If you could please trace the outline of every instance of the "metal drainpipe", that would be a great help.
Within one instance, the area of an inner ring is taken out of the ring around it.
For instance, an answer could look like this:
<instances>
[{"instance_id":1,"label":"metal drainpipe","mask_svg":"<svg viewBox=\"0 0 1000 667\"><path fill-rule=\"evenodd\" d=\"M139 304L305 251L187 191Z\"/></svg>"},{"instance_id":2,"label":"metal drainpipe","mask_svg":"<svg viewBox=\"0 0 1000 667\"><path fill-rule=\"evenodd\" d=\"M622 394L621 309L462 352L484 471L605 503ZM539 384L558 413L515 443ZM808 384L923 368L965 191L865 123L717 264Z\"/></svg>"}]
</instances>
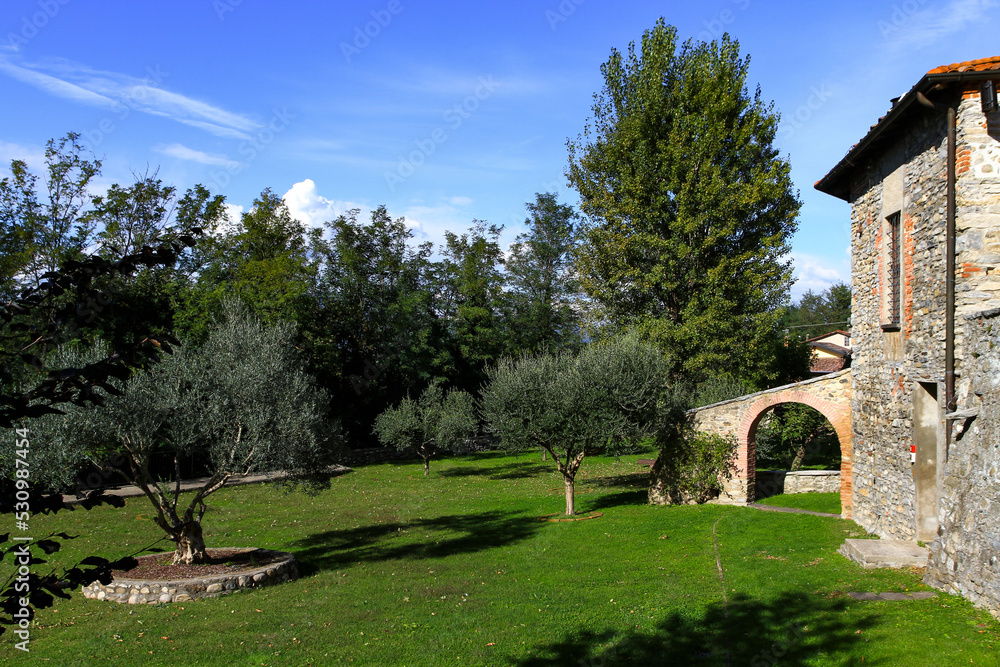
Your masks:
<instances>
[{"instance_id":1,"label":"metal drainpipe","mask_svg":"<svg viewBox=\"0 0 1000 667\"><path fill-rule=\"evenodd\" d=\"M945 112L947 117L947 175L946 198L946 255L945 372L945 414L956 412L954 347L955 341L955 296L956 214L956 161L957 157L956 136L956 109L952 106L935 103L926 98L923 93L917 92L917 99L923 105L941 112ZM945 457L950 447L953 418L945 417Z\"/></svg>"}]
</instances>

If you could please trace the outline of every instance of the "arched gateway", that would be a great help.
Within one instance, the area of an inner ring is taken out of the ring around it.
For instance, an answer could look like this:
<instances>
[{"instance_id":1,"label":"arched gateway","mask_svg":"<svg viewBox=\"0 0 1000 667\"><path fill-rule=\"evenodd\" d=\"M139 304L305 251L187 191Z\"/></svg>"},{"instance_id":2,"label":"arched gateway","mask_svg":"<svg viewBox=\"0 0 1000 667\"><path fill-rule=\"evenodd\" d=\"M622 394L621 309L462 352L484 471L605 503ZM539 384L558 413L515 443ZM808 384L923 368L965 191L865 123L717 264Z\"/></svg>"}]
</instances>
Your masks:
<instances>
[{"instance_id":1,"label":"arched gateway","mask_svg":"<svg viewBox=\"0 0 1000 667\"><path fill-rule=\"evenodd\" d=\"M771 389L700 408L691 412L695 427L699 430L713 432L728 436L735 435L737 440L736 473L728 483L720 502L736 504L747 504L754 501L756 477L754 439L758 424L769 409L784 403L803 403L819 411L832 425L839 439L842 454L840 486L842 513L843 518L852 518L852 481L851 370L847 369L818 378Z\"/></svg>"}]
</instances>

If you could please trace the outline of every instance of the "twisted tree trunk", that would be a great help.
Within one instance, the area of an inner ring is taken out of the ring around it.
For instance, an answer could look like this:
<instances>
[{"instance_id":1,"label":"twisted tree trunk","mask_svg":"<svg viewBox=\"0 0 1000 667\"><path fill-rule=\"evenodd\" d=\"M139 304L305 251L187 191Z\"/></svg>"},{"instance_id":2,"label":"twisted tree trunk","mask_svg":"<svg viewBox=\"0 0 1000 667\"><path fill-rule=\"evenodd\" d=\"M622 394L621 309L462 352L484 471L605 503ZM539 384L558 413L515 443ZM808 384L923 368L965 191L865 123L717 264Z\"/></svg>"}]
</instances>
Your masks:
<instances>
[{"instance_id":1,"label":"twisted tree trunk","mask_svg":"<svg viewBox=\"0 0 1000 667\"><path fill-rule=\"evenodd\" d=\"M202 528L199 521L190 521L181 525L171 537L178 543L173 557L172 564L191 564L207 562L208 558L203 537Z\"/></svg>"}]
</instances>

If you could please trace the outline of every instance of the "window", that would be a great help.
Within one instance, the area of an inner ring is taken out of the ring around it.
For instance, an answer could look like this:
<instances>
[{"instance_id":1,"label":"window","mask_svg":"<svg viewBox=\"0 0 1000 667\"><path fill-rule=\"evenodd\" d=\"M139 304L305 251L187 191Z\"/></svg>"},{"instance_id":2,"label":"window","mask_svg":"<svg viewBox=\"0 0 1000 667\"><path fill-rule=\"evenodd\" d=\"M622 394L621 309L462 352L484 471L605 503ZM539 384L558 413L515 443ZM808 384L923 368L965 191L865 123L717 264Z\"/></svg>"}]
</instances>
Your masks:
<instances>
[{"instance_id":1,"label":"window","mask_svg":"<svg viewBox=\"0 0 1000 667\"><path fill-rule=\"evenodd\" d=\"M896 212L886 218L887 226L887 261L885 303L886 310L882 328L886 330L898 330L900 325L901 301L901 236L900 213Z\"/></svg>"}]
</instances>

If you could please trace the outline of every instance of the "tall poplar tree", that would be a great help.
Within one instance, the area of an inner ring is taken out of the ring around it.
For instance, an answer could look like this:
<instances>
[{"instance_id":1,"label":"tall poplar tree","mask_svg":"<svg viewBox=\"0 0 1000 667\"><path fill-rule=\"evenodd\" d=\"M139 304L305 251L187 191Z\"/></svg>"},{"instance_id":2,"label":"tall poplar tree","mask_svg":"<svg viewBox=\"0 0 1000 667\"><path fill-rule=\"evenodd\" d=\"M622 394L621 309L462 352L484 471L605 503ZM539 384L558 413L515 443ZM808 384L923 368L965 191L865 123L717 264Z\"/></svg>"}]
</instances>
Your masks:
<instances>
[{"instance_id":1,"label":"tall poplar tree","mask_svg":"<svg viewBox=\"0 0 1000 667\"><path fill-rule=\"evenodd\" d=\"M577 347L581 342L580 317L576 296L577 286L572 270L571 254L575 241L575 227L579 217L572 206L558 203L556 193L538 193L534 202L525 205L531 216L525 220L527 232L517 236L510 249L506 264L512 309L509 346L514 353L533 352Z\"/></svg>"},{"instance_id":2,"label":"tall poplar tree","mask_svg":"<svg viewBox=\"0 0 1000 667\"><path fill-rule=\"evenodd\" d=\"M580 194L582 211L590 217L577 257L582 285L618 326L636 326L669 355L673 372L697 375L709 372L737 377L755 377L758 384L778 336L777 318L792 281L788 241L795 228L800 203L790 178L790 165L772 145L780 117L762 100L759 88L752 94L747 90L748 58L740 58L738 42L724 35L720 41L678 44L676 29L661 20L623 55L615 49L601 69L605 85L594 101L593 116L578 139L569 141L568 181Z\"/></svg>"}]
</instances>

